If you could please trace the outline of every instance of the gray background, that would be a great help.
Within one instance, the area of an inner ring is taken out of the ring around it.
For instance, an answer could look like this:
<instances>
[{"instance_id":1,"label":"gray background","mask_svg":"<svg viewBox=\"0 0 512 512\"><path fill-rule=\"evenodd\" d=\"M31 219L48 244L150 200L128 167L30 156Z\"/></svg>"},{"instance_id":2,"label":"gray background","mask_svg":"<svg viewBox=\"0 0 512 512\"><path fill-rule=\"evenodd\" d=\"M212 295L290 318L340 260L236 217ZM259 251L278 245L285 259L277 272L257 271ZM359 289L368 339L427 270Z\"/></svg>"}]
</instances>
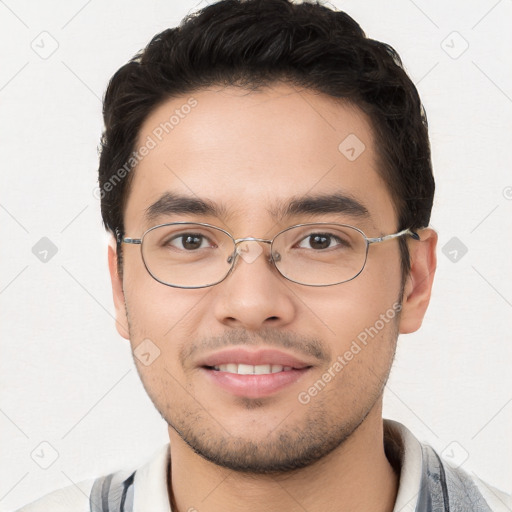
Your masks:
<instances>
[{"instance_id":1,"label":"gray background","mask_svg":"<svg viewBox=\"0 0 512 512\"><path fill-rule=\"evenodd\" d=\"M167 440L166 426L141 387L127 343L115 331L106 252L108 238L103 232L96 196L97 148L102 127L101 98L110 76L159 31L177 24L186 13L207 2L73 0L65 2L0 0L0 130L1 158L0 209L1 246L0 299L1 314L0 403L1 454L0 477L0 510L10 510L56 488L126 466L142 463ZM371 37L388 42L397 49L420 92L428 115L437 188L432 225L439 233L439 261L431 305L421 331L400 338L397 357L385 397L385 415L403 422L421 439L429 442L453 463L510 493L512 486L512 410L511 275L512 189L511 158L512 93L511 38L512 4L510 0L453 1L399 0L390 2L331 1L354 17Z\"/></svg>"}]
</instances>

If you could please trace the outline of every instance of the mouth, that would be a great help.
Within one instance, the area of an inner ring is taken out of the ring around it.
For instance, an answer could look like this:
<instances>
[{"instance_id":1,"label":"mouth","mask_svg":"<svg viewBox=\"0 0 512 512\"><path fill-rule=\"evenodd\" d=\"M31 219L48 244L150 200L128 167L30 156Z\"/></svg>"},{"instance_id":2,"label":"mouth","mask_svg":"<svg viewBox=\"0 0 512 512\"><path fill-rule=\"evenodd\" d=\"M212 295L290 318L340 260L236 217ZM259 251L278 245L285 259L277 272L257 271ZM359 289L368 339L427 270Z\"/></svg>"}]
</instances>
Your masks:
<instances>
[{"instance_id":1,"label":"mouth","mask_svg":"<svg viewBox=\"0 0 512 512\"><path fill-rule=\"evenodd\" d=\"M290 366L284 366L276 364L269 364L253 365L238 363L228 363L224 364L216 365L212 367L205 367L208 369L241 375L264 375L278 373L285 371L290 371L299 368L294 368Z\"/></svg>"},{"instance_id":2,"label":"mouth","mask_svg":"<svg viewBox=\"0 0 512 512\"><path fill-rule=\"evenodd\" d=\"M262 398L274 394L295 383L311 370L313 365L299 359L292 355L274 350L267 350L249 351L241 348L225 350L206 357L199 366L203 374L216 386L232 395L249 398Z\"/></svg>"}]
</instances>

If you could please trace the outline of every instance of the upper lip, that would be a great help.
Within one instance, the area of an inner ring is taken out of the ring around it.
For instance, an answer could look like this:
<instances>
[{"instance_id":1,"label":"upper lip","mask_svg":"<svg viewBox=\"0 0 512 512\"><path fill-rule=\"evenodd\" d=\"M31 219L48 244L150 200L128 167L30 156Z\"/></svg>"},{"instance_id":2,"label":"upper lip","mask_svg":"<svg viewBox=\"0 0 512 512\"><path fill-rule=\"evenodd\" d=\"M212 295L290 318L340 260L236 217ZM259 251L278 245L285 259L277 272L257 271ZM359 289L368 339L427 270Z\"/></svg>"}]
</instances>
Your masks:
<instances>
[{"instance_id":1,"label":"upper lip","mask_svg":"<svg viewBox=\"0 0 512 512\"><path fill-rule=\"evenodd\" d=\"M287 366L297 369L300 369L312 366L313 365L292 355L275 349L260 349L251 351L245 348L231 348L222 350L206 356L199 361L198 366L207 367L218 366L222 364L236 363L236 364L259 365L269 364Z\"/></svg>"}]
</instances>

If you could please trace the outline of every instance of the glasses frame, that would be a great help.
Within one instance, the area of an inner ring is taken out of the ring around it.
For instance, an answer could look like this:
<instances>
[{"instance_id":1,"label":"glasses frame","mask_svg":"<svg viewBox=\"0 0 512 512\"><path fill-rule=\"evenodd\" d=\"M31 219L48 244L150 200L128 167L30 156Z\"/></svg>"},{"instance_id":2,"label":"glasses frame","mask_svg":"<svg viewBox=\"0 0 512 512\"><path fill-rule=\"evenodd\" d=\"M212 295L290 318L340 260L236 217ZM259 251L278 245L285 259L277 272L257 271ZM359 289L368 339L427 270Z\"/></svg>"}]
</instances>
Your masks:
<instances>
[{"instance_id":1,"label":"glasses frame","mask_svg":"<svg viewBox=\"0 0 512 512\"><path fill-rule=\"evenodd\" d=\"M326 222L318 222L304 223L291 226L279 232L271 239L267 239L251 237L247 237L235 239L229 232L219 227L206 223L181 221L179 222L163 223L152 227L145 231L140 238L123 237L119 229L115 229L117 242L119 244L123 243L137 245L141 245L141 255L145 268L152 278L161 284L175 288L188 289L196 289L205 288L217 285L226 279L233 271L237 262L239 253L237 249L238 244L249 241L253 241L263 243L270 244L270 255L268 259L273 265L281 276L291 282L304 286L319 287L332 286L351 281L359 276L365 268L367 261L368 252L370 245L380 243L408 235L419 242L420 238L417 233L408 228L392 234L384 235L380 237L367 237L363 231L357 227L345 224ZM232 258L231 266L223 278L213 283L199 286L183 286L171 284L161 280L154 275L149 268L145 260L142 247L145 236L150 232L154 230L165 226L180 225L186 224L191 224L215 229L224 233L233 241L234 247ZM292 229L312 225L334 225L353 229L360 233L365 240L366 246L364 261L362 266L358 273L349 279L330 284L307 284L296 281L288 277L281 272L277 265L273 255L273 244L275 239L282 234Z\"/></svg>"}]
</instances>

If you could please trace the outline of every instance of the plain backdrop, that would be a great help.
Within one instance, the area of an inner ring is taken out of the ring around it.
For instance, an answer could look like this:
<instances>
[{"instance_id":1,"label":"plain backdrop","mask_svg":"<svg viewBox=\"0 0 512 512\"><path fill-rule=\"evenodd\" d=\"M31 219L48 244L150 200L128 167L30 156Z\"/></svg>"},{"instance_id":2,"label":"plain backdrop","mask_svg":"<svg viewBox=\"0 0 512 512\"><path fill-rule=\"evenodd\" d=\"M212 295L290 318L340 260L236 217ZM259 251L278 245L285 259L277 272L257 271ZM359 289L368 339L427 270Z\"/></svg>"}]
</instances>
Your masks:
<instances>
[{"instance_id":1,"label":"plain backdrop","mask_svg":"<svg viewBox=\"0 0 512 512\"><path fill-rule=\"evenodd\" d=\"M178 23L186 13L207 3L194 1L72 0L68 2L7 0L0 2L0 215L1 237L0 298L1 313L0 404L0 510L11 510L52 490L123 467L141 464L168 440L166 426L141 387L127 342L116 333L107 263L107 238L102 228L96 189L99 138L102 130L101 99L110 76L157 33ZM420 332L401 337L394 367L385 395L385 416L405 423L419 439L431 443L444 457L508 493L512 487L512 314L512 175L511 171L512 85L512 2L508 0L453 0L331 1L354 17L370 37L387 42L399 52L420 93L428 115L437 190L431 225L439 232L438 268L431 304Z\"/></svg>"}]
</instances>

